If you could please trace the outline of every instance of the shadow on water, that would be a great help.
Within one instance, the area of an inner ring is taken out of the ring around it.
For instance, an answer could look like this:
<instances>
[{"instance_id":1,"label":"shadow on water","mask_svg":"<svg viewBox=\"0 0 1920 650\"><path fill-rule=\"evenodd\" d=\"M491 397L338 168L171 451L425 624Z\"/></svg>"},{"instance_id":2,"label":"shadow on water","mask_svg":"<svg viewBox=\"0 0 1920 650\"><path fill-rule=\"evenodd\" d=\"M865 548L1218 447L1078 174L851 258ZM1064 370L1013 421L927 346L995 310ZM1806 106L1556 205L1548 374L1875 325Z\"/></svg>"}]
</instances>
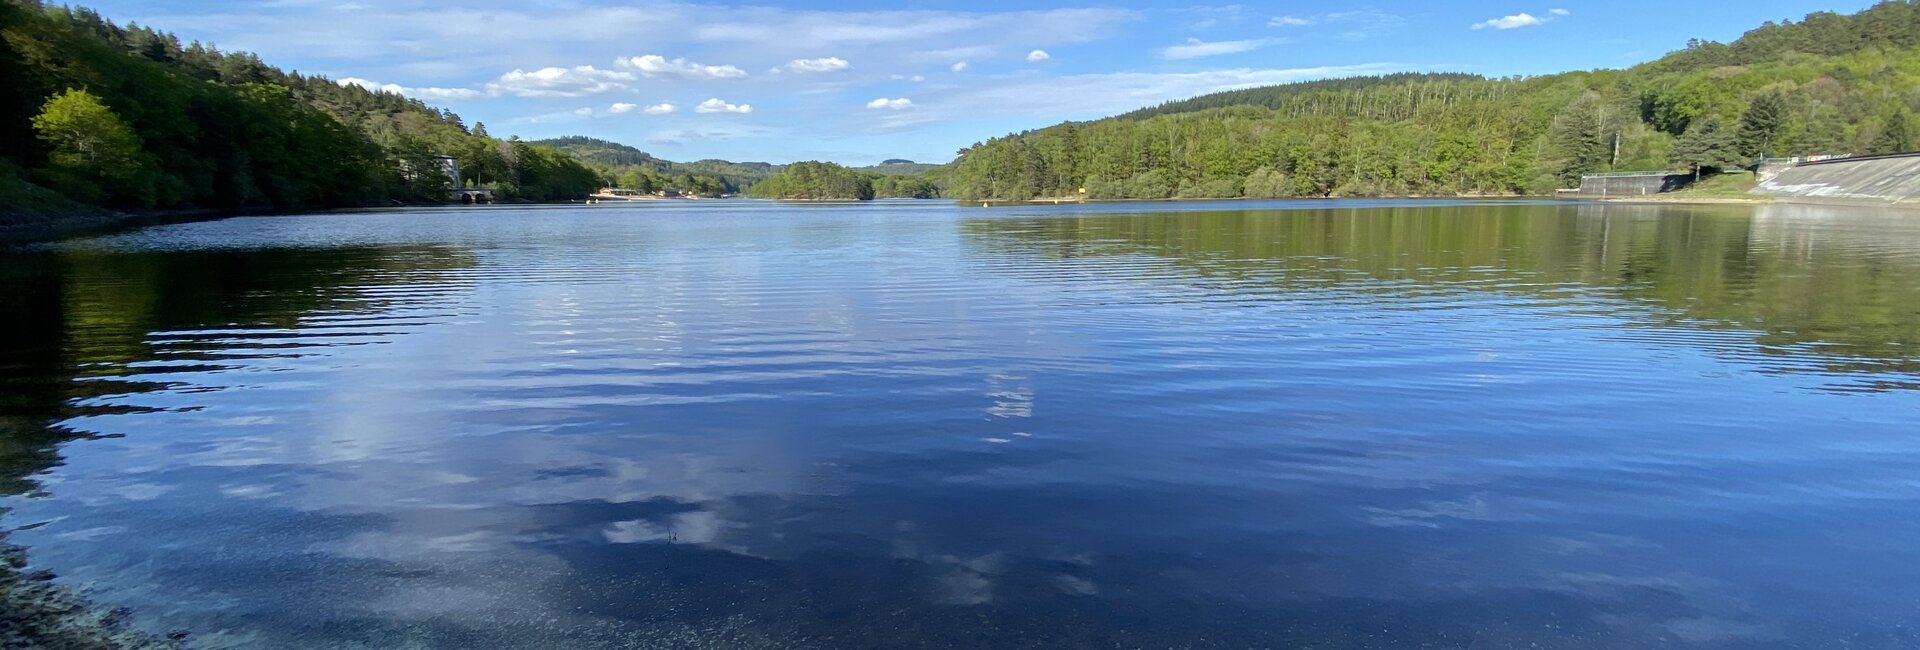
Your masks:
<instances>
[{"instance_id":1,"label":"shadow on water","mask_svg":"<svg viewBox=\"0 0 1920 650\"><path fill-rule=\"evenodd\" d=\"M162 359L152 342L163 333L216 332L224 328L297 328L314 315L388 311L404 301L361 295L353 289L397 276L470 267L472 259L452 249L404 249L151 252L130 255L96 251L31 251L0 255L0 283L9 289L0 296L0 322L8 323L8 344L0 347L0 385L6 388L0 416L0 494L18 494L35 489L31 476L57 464L57 444L89 435L60 424L75 418L140 410L99 403L96 398L163 390L171 385L163 381L119 379L132 367ZM173 368L184 371L220 370L218 358L188 359ZM165 374L144 368L142 375ZM167 353L178 359L178 348Z\"/></svg>"}]
</instances>

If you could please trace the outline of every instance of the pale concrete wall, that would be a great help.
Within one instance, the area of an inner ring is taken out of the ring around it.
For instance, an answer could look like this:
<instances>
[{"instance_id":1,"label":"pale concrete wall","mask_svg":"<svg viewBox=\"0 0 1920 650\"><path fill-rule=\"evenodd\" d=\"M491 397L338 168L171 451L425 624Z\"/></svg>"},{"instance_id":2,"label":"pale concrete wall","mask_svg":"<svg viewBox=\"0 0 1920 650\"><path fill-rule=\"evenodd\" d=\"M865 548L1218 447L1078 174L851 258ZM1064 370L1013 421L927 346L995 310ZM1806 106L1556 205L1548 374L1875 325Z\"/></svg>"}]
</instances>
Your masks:
<instances>
[{"instance_id":1,"label":"pale concrete wall","mask_svg":"<svg viewBox=\"0 0 1920 650\"><path fill-rule=\"evenodd\" d=\"M1920 152L1885 156L1855 158L1801 164L1760 182L1752 193L1776 197L1783 200L1822 203L1873 203L1884 204L1903 203L1920 204Z\"/></svg>"},{"instance_id":2,"label":"pale concrete wall","mask_svg":"<svg viewBox=\"0 0 1920 650\"><path fill-rule=\"evenodd\" d=\"M1682 189L1693 178L1688 174L1649 174L1628 176L1584 176L1578 195L1584 197L1621 197L1650 195Z\"/></svg>"}]
</instances>

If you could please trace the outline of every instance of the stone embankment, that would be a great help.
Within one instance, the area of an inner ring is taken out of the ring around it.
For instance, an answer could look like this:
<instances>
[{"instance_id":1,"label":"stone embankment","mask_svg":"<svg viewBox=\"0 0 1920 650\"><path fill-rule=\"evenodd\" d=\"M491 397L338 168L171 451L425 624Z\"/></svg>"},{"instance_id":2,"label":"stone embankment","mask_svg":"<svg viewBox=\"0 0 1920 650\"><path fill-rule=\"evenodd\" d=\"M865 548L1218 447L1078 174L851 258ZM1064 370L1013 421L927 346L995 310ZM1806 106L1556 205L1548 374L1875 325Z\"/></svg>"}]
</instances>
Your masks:
<instances>
[{"instance_id":1,"label":"stone embankment","mask_svg":"<svg viewBox=\"0 0 1920 650\"><path fill-rule=\"evenodd\" d=\"M1751 193L1789 202L1862 205L1887 205L1920 206L1920 152L1890 155L1848 158L1801 163L1768 176L1763 173L1761 182Z\"/></svg>"}]
</instances>

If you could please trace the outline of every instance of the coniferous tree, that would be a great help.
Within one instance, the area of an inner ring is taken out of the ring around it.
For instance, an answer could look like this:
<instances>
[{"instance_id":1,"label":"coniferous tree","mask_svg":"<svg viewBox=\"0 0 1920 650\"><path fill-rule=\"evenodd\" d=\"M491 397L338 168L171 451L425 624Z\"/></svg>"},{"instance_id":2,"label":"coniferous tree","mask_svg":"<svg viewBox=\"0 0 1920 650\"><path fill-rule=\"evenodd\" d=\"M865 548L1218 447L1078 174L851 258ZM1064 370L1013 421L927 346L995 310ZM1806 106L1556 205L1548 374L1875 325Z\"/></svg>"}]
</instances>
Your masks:
<instances>
[{"instance_id":1,"label":"coniferous tree","mask_svg":"<svg viewBox=\"0 0 1920 650\"><path fill-rule=\"evenodd\" d=\"M1740 117L1736 139L1736 146L1741 155L1750 159L1766 157L1772 153L1781 134L1787 125L1787 102L1779 92L1769 92L1756 97Z\"/></svg>"},{"instance_id":2,"label":"coniferous tree","mask_svg":"<svg viewBox=\"0 0 1920 650\"><path fill-rule=\"evenodd\" d=\"M1871 146L1870 153L1877 154L1906 153L1915 149L1914 137L1909 124L1910 119L1907 110L1896 110L1887 120Z\"/></svg>"},{"instance_id":3,"label":"coniferous tree","mask_svg":"<svg viewBox=\"0 0 1920 650\"><path fill-rule=\"evenodd\" d=\"M1557 176L1564 187L1578 186L1582 176L1601 171L1608 163L1610 155L1610 142L1600 113L1601 96L1589 90L1568 107L1555 122L1550 137L1558 159Z\"/></svg>"}]
</instances>

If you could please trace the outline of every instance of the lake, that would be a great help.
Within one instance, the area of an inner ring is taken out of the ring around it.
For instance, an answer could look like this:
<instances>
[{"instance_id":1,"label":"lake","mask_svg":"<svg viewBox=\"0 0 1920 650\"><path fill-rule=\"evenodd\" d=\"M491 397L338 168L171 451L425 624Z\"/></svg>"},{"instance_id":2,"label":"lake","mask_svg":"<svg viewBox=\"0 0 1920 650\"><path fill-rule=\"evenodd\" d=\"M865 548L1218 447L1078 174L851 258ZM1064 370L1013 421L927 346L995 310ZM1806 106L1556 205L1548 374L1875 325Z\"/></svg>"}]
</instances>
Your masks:
<instances>
[{"instance_id":1,"label":"lake","mask_svg":"<svg viewBox=\"0 0 1920 650\"><path fill-rule=\"evenodd\" d=\"M35 561L151 630L188 629L204 647L763 647L1914 648L1920 636L1920 214L1854 208L1437 201L1232 202L978 208L886 201L859 205L717 202L428 210L241 218L157 227L0 253L8 343L0 352L0 520Z\"/></svg>"}]
</instances>

